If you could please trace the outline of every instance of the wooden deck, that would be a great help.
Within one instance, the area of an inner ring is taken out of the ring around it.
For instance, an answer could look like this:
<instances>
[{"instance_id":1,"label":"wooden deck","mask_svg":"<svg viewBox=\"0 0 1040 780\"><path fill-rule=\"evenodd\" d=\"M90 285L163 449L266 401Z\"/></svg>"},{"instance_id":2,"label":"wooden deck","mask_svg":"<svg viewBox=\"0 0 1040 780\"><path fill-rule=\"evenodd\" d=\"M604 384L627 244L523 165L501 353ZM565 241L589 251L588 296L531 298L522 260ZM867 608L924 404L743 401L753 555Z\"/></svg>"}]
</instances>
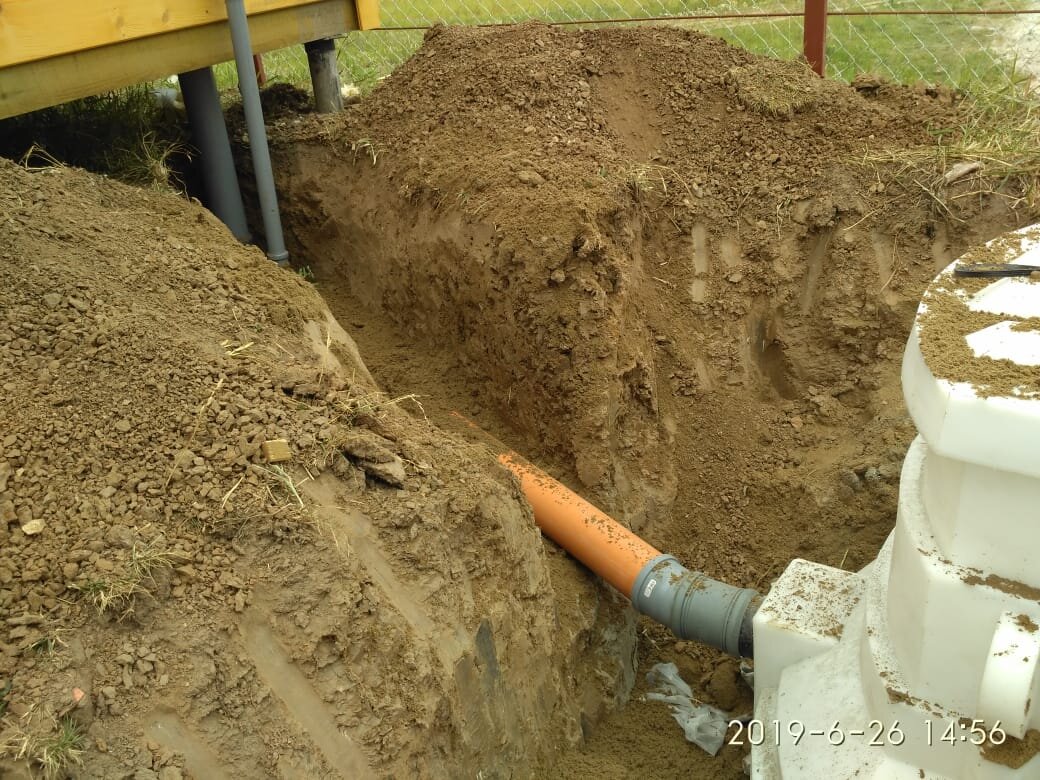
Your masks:
<instances>
[{"instance_id":1,"label":"wooden deck","mask_svg":"<svg viewBox=\"0 0 1040 780\"><path fill-rule=\"evenodd\" d=\"M0 118L222 62L234 58L223 0L3 0L0 4ZM253 46L258 53L356 30L378 27L378 0L245 0Z\"/></svg>"}]
</instances>

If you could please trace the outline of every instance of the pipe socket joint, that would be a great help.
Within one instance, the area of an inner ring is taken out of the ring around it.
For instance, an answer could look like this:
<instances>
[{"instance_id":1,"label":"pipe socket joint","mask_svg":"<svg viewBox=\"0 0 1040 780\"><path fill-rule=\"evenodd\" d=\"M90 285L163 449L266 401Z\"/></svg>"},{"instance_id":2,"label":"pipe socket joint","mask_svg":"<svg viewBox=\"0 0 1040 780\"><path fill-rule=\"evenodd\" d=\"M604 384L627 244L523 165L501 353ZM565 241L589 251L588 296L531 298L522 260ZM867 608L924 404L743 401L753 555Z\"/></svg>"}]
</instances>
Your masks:
<instances>
[{"instance_id":1,"label":"pipe socket joint","mask_svg":"<svg viewBox=\"0 0 1040 780\"><path fill-rule=\"evenodd\" d=\"M736 657L753 657L752 619L762 599L756 591L728 585L682 566L674 556L662 554L649 561L642 569L636 579L630 597L634 607L640 612L670 628L678 638L703 642Z\"/></svg>"}]
</instances>

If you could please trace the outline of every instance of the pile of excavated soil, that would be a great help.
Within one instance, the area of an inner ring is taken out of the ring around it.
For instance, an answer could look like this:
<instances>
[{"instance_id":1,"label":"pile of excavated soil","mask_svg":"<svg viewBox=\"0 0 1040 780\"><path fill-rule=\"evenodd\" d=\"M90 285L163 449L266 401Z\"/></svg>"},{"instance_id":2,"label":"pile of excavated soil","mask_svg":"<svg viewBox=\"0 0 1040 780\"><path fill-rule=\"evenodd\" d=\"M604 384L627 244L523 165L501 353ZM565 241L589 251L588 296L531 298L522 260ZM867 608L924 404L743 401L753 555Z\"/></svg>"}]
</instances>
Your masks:
<instances>
[{"instance_id":1,"label":"pile of excavated soil","mask_svg":"<svg viewBox=\"0 0 1040 780\"><path fill-rule=\"evenodd\" d=\"M502 30L435 28L419 51L360 105L337 117L275 120L275 149L297 258L330 283L338 279L357 305L384 313L404 336L452 358L456 390L497 411L506 435L637 528L651 530L662 543L685 548L688 562L722 576L761 586L795 553L855 567L868 561L888 529L898 467L911 430L900 406L895 370L923 284L964 246L1027 219L976 197L950 225L929 210L918 187L906 190L887 168L861 163L867 154L933 145L934 129L954 126L961 111L953 94L862 81L858 88L818 79L799 65L760 58L704 35L676 29L572 31L528 24Z\"/></svg>"},{"instance_id":2,"label":"pile of excavated soil","mask_svg":"<svg viewBox=\"0 0 1040 780\"><path fill-rule=\"evenodd\" d=\"M421 393L432 418L447 425L451 408L461 410L692 567L735 584L764 589L794 556L853 570L870 561L893 525L900 464L914 430L902 406L898 364L920 293L931 276L964 249L1035 216L1007 211L1001 198L964 197L978 182L960 180L939 193L956 210L952 220L935 210L922 185L900 180L897 167L868 161L934 145L935 131L961 122L960 99L945 90L891 86L866 77L853 86L817 79L801 66L764 59L692 31L658 28L573 31L527 23L503 30L435 28L419 51L360 104L335 117L276 116L270 125L294 258L313 270L331 308L352 330L377 378L395 393ZM564 758L555 771L576 776L738 777L742 754L733 747L711 760L683 743L662 709L637 700L615 718L589 730L586 746ZM751 706L733 663L644 624L640 634L641 661L675 660L703 697L737 714Z\"/></svg>"},{"instance_id":3,"label":"pile of excavated soil","mask_svg":"<svg viewBox=\"0 0 1040 780\"><path fill-rule=\"evenodd\" d=\"M68 758L71 775L84 778L381 777L509 776L547 766L560 746L579 742L585 722L616 706L632 684L631 621L619 605L545 549L514 484L483 452L439 431L412 402L379 393L353 345L311 286L240 244L206 211L192 204L65 168L30 173L0 160L0 776L40 776L55 753ZM288 460L269 456L268 441L286 440ZM562 581L567 598L558 601L553 584Z\"/></svg>"}]
</instances>

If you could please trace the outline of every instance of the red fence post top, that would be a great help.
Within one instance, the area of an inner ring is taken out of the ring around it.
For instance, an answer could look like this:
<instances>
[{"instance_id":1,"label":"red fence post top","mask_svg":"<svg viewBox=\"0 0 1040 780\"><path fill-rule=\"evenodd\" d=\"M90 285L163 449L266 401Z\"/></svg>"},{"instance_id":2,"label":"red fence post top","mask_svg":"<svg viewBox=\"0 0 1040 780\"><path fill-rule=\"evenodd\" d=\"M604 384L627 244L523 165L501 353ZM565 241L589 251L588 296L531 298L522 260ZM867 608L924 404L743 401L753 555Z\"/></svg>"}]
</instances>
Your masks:
<instances>
[{"instance_id":1,"label":"red fence post top","mask_svg":"<svg viewBox=\"0 0 1040 780\"><path fill-rule=\"evenodd\" d=\"M827 22L827 0L805 0L804 13L803 46L803 53L814 72L821 76L825 74L825 45Z\"/></svg>"}]
</instances>

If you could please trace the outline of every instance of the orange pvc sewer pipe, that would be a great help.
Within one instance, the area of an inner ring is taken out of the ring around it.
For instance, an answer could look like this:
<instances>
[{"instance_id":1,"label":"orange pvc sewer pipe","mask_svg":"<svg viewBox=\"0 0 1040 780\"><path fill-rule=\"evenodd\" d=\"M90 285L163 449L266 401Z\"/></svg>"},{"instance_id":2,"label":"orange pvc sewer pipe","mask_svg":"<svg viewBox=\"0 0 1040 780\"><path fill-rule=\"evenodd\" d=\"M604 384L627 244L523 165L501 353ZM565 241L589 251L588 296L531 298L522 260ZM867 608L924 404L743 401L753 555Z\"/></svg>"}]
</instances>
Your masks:
<instances>
[{"instance_id":1,"label":"orange pvc sewer pipe","mask_svg":"<svg viewBox=\"0 0 1040 780\"><path fill-rule=\"evenodd\" d=\"M522 490L532 508L536 524L550 538L624 595L630 597L638 575L651 560L660 557L662 553L587 501L536 467L524 461L516 454L509 452L499 456L498 460L518 478Z\"/></svg>"},{"instance_id":2,"label":"orange pvc sewer pipe","mask_svg":"<svg viewBox=\"0 0 1040 780\"><path fill-rule=\"evenodd\" d=\"M674 556L662 553L587 501L513 452L498 455L498 461L519 480L521 490L532 508L536 523L543 533L629 599L638 611L670 628L677 637L703 642L736 656L753 657L754 616L762 599L754 590L731 586L685 568Z\"/></svg>"}]
</instances>

